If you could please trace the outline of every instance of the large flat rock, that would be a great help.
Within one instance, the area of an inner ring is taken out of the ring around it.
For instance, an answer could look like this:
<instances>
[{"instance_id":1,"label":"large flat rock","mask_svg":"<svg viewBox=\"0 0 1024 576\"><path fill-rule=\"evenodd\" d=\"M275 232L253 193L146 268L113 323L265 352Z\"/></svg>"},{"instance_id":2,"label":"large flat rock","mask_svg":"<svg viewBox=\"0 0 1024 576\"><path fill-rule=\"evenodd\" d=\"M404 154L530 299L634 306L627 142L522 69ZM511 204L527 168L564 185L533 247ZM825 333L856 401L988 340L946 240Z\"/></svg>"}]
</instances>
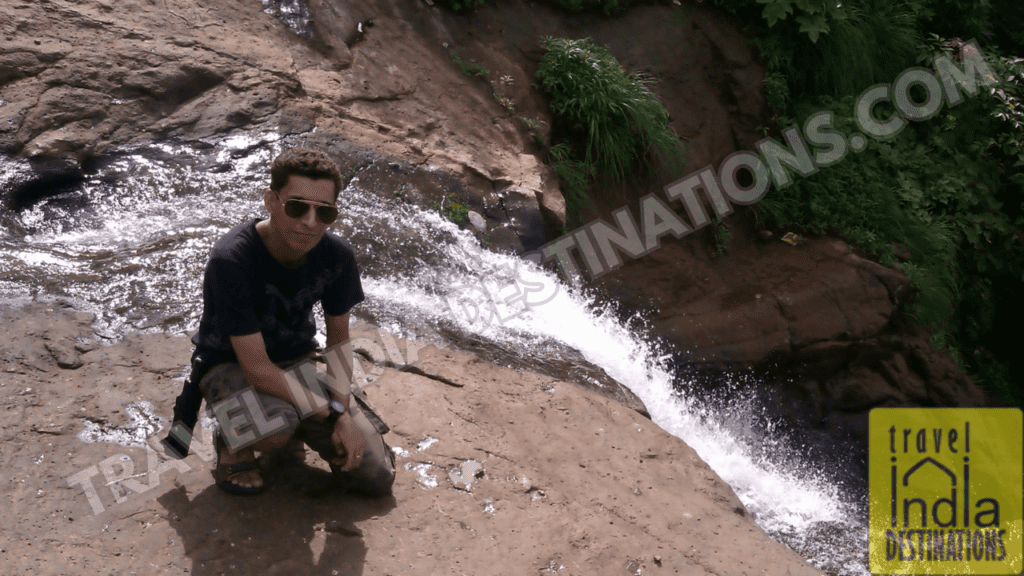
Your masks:
<instances>
[{"instance_id":1,"label":"large flat rock","mask_svg":"<svg viewBox=\"0 0 1024 576\"><path fill-rule=\"evenodd\" d=\"M367 390L370 400L394 429L385 438L395 448L398 470L394 498L366 499L325 489L325 465L310 451L306 466L287 465L271 457L262 463L270 487L263 495L248 498L226 495L212 484L210 430L200 427L188 459L167 461L155 451L105 442L84 443L75 436L91 421L126 430L141 417L129 407L132 402L151 402L157 415L168 419L189 349L187 339L158 335L132 336L111 347L89 343L88 318L50 306L2 310L9 341L0 360L6 401L0 417L4 437L1 513L15 522L4 531L5 574L119 573L172 574L533 574L545 571L570 574L817 574L807 562L766 535L745 512L732 490L686 445L625 406L566 383L481 362L476 356L428 346L411 353L405 341L391 339L383 343L405 359L424 363L426 376L381 366ZM82 364L77 369L61 369L45 342L77 343Z\"/></svg>"}]
</instances>

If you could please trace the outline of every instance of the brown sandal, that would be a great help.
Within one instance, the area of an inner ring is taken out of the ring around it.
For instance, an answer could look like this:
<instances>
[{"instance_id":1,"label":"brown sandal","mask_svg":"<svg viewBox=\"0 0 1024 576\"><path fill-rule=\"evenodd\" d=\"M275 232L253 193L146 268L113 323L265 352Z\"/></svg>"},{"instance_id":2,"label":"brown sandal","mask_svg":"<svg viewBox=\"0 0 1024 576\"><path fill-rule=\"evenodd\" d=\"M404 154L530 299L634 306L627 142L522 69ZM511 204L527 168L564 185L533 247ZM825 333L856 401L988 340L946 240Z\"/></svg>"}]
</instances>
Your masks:
<instances>
[{"instance_id":1,"label":"brown sandal","mask_svg":"<svg viewBox=\"0 0 1024 576\"><path fill-rule=\"evenodd\" d=\"M242 472L253 470L259 470L259 464L257 459L231 464L222 464L220 461L220 455L222 450L226 449L226 445L221 436L217 434L216 439L217 461L216 469L214 475L217 486L224 491L231 494L240 495L255 495L260 493L264 490L264 485L256 486L243 486L230 480L230 476Z\"/></svg>"}]
</instances>

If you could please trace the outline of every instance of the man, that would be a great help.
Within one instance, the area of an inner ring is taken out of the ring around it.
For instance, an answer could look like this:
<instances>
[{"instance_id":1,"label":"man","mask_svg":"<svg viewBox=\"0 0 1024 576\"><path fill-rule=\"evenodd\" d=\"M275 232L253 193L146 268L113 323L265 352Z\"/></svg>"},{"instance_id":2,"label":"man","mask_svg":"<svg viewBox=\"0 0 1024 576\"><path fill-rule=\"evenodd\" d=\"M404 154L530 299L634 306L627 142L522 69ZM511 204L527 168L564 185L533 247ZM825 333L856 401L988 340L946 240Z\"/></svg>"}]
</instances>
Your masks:
<instances>
[{"instance_id":1,"label":"man","mask_svg":"<svg viewBox=\"0 0 1024 576\"><path fill-rule=\"evenodd\" d=\"M325 154L301 148L285 151L272 162L270 187L264 190L263 202L270 219L254 219L233 228L215 243L204 276L204 308L198 332L191 341L196 345L193 378L208 405L213 406L250 386L256 391L267 421L286 422L285 429L233 453L222 435L217 438L216 484L229 493L252 494L262 491L263 483L254 451L265 452L290 447L304 452L303 441L327 461L343 486L372 495L390 495L394 477L394 458L380 435L388 429L362 401L354 402L343 386L328 386L331 403L303 419L284 374L284 368L315 356L315 324L312 307L319 300L324 310L328 350L349 340L349 310L364 299L353 250L347 241L325 230L339 216L335 204L342 183L338 168ZM336 382L345 374L334 374L329 364L328 371ZM351 374L351 355L343 368ZM196 375L197 357L204 368Z\"/></svg>"}]
</instances>

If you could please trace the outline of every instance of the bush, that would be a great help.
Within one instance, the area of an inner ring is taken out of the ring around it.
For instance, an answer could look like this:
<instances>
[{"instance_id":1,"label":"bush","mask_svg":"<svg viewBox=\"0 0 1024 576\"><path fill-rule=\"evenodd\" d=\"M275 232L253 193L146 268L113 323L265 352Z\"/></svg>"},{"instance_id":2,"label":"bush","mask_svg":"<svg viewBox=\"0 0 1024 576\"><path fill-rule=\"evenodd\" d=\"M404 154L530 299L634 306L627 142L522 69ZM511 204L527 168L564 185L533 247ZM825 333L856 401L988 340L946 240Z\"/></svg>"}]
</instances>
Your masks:
<instances>
[{"instance_id":1,"label":"bush","mask_svg":"<svg viewBox=\"0 0 1024 576\"><path fill-rule=\"evenodd\" d=\"M461 225L467 220L469 209L467 205L459 201L453 194L449 194L440 201L435 201L433 206L434 210L440 213L443 217L457 225Z\"/></svg>"},{"instance_id":2,"label":"bush","mask_svg":"<svg viewBox=\"0 0 1024 576\"><path fill-rule=\"evenodd\" d=\"M659 149L678 165L682 164L682 145L669 126L667 111L648 87L652 80L640 74L627 74L607 49L593 44L588 40L574 40L546 37L542 40L547 50L541 61L536 75L549 98L550 108L575 150L582 150L582 162L591 166L599 166L617 181L636 169L638 161L645 159L649 167L651 149Z\"/></svg>"}]
</instances>

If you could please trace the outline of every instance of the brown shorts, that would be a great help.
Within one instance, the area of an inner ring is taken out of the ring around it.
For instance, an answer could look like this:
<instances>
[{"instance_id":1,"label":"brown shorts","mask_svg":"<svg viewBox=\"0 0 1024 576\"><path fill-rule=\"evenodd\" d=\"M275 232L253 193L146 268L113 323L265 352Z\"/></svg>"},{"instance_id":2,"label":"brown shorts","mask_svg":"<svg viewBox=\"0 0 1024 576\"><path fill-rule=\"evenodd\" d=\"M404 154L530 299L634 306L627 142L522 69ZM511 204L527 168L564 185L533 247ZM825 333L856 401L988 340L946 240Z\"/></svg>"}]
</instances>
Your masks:
<instances>
[{"instance_id":1,"label":"brown shorts","mask_svg":"<svg viewBox=\"0 0 1024 576\"><path fill-rule=\"evenodd\" d=\"M381 436L388 431L388 427L369 406L363 394L354 389L353 397L356 401L351 403L352 416L363 437L364 453L359 468L346 472L341 472L332 466L341 487L375 496L390 495L395 476L394 455ZM331 439L332 430L322 419L315 417L301 418L296 407L289 402L274 396L253 391L262 407L266 420L278 423L283 419L285 427L280 432L286 431L318 453L323 459L329 462L341 456L336 450ZM208 407L252 387L246 382L239 363L224 363L213 366L204 376L198 385ZM283 369L297 362L277 363Z\"/></svg>"}]
</instances>

